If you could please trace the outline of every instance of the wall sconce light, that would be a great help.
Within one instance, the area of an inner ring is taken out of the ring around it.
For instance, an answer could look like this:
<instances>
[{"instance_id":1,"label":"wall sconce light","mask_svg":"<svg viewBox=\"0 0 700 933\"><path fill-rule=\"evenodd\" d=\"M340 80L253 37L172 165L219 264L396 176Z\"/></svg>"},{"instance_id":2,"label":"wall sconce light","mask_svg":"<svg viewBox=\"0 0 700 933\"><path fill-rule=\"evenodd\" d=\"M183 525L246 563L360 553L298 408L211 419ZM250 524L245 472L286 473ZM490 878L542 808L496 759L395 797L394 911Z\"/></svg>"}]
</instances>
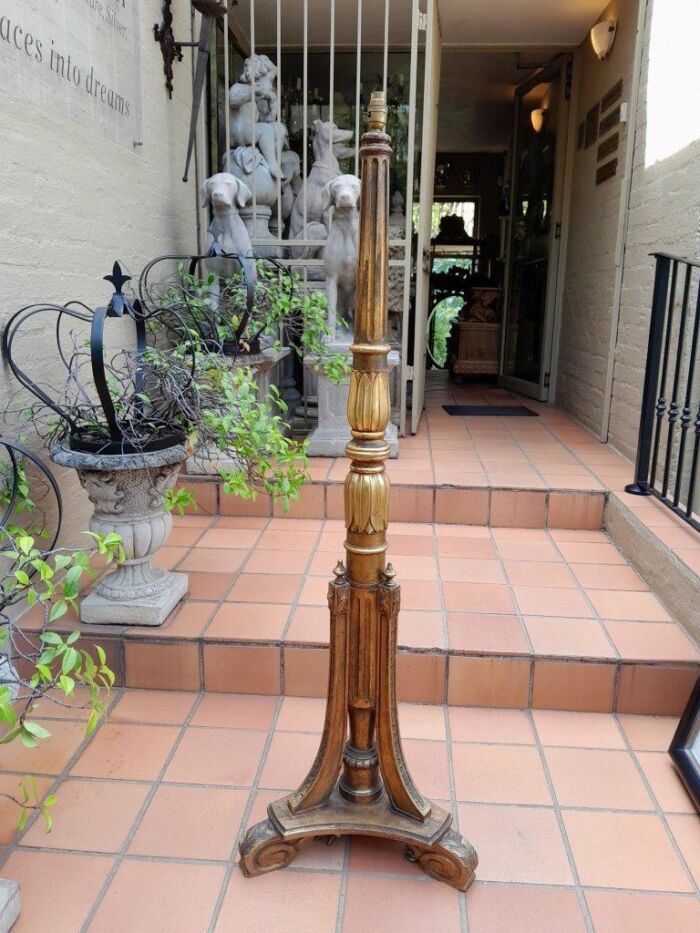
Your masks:
<instances>
[{"instance_id":1,"label":"wall sconce light","mask_svg":"<svg viewBox=\"0 0 700 933\"><path fill-rule=\"evenodd\" d=\"M547 113L546 108L538 108L531 111L530 118L532 127L535 132L539 134L543 129Z\"/></svg>"},{"instance_id":2,"label":"wall sconce light","mask_svg":"<svg viewBox=\"0 0 700 933\"><path fill-rule=\"evenodd\" d=\"M618 22L614 20L605 20L594 25L590 32L591 44L596 55L600 61L604 61L611 51L615 40Z\"/></svg>"}]
</instances>

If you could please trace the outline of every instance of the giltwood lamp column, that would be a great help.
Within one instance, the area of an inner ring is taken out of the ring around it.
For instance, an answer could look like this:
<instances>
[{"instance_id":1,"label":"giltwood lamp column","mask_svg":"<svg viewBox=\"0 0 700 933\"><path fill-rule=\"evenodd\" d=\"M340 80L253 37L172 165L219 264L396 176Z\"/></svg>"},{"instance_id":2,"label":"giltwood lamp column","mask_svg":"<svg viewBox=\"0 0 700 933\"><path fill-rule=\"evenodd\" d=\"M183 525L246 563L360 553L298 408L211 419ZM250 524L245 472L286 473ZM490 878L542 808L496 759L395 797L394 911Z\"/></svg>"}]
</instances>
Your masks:
<instances>
[{"instance_id":1,"label":"giltwood lamp column","mask_svg":"<svg viewBox=\"0 0 700 933\"><path fill-rule=\"evenodd\" d=\"M324 730L315 762L299 790L268 806L268 819L250 828L240 847L240 866L245 875L257 875L288 866L303 838L316 836L371 835L405 842L407 855L429 875L464 891L473 880L478 858L472 846L451 828L452 815L424 798L414 784L405 763L398 726L396 698L396 650L400 592L392 566L386 563L389 487L384 462L390 452L384 436L390 415L387 338L388 202L390 139L385 132L387 110L384 92L373 92L369 106L368 127L361 144L362 182L359 257L352 368L348 406L352 438L346 449L352 465L345 481L346 566L339 562L329 585L330 631L330 664L328 696Z\"/></svg>"}]
</instances>

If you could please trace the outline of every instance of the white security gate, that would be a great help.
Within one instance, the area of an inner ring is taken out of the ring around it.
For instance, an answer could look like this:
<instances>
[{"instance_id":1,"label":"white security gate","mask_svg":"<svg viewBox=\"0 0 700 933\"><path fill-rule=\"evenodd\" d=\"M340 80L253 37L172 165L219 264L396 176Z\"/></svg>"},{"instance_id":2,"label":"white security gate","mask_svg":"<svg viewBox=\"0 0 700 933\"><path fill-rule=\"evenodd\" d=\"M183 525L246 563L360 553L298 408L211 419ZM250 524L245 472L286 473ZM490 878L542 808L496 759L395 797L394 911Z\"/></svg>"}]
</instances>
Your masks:
<instances>
[{"instance_id":1,"label":"white security gate","mask_svg":"<svg viewBox=\"0 0 700 933\"><path fill-rule=\"evenodd\" d=\"M407 325L412 292L413 242L412 208L416 199L417 101L421 107L426 96L436 104L439 75L439 44L437 0L241 0L228 15L229 41L224 43L224 23L213 42L209 87L209 172L220 171L246 155L229 148L229 118L236 134L236 119L246 111L251 113L250 133L266 136L262 145L274 143L273 155L281 169L271 192L267 174L249 163L254 231L253 246L257 253L276 256L297 271L309 289L323 287L323 249L326 233L318 199L319 183L338 172L357 174L359 162L358 147L371 90L384 88L388 102L388 128L393 146L390 179L391 214L388 305L391 346L403 351L401 368L394 381L393 404L400 413L402 430L405 423L407 359ZM256 82L248 81L252 96L248 102L241 87L246 58L266 55L274 67L267 89L269 100L254 96ZM420 171L421 187L431 186L434 167L434 135L427 143L424 129L423 144L428 149ZM227 113L228 87L236 85L241 108ZM425 283L418 286L427 306ZM425 346L425 306L421 334ZM425 246L425 229L420 240Z\"/></svg>"},{"instance_id":2,"label":"white security gate","mask_svg":"<svg viewBox=\"0 0 700 933\"><path fill-rule=\"evenodd\" d=\"M438 105L441 67L441 44L438 0L428 0L425 48L425 76L423 92L422 121L422 135L418 213L415 285L414 336L412 367L403 371L406 377L412 372L411 426L412 434L417 432L424 403L425 377L427 362L427 318L430 288L432 199L434 185L438 116ZM407 394L404 386L403 397Z\"/></svg>"}]
</instances>

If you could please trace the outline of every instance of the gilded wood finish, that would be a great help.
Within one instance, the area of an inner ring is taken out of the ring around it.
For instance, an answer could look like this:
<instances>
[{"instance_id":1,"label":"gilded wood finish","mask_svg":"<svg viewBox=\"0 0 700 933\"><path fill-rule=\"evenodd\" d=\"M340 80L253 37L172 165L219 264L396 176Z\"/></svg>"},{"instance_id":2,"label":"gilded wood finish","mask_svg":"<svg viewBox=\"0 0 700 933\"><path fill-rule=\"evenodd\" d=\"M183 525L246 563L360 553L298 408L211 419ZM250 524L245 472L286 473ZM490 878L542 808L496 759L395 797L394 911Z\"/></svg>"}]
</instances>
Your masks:
<instances>
[{"instance_id":1,"label":"gilded wood finish","mask_svg":"<svg viewBox=\"0 0 700 933\"><path fill-rule=\"evenodd\" d=\"M476 851L451 828L451 815L422 797L406 767L399 731L396 698L396 653L400 592L392 566L386 564L389 487L384 462L390 451L384 439L390 415L386 328L388 232L387 217L390 141L385 133L386 109L384 93L374 92L369 109L369 128L361 140L362 190L357 291L352 371L348 408L352 438L346 450L352 464L345 482L346 566L339 562L329 587L330 631L330 667L326 718L319 751L308 776L297 791L270 805L267 819L251 828L240 845L240 865L244 875L257 875L285 867L294 857L302 839L313 836L370 835L406 842L406 854L430 876L465 891L473 879L477 861Z\"/></svg>"}]
</instances>

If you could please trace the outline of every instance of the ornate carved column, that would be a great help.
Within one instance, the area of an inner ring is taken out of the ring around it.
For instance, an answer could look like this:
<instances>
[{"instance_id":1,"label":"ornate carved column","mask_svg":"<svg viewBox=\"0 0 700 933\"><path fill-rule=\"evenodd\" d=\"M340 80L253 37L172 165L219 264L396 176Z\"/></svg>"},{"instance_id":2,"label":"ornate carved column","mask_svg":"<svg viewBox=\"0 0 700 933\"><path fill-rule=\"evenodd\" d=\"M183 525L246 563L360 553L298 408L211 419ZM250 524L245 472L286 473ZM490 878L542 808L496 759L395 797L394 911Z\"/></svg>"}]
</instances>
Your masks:
<instances>
[{"instance_id":1,"label":"ornate carved column","mask_svg":"<svg viewBox=\"0 0 700 933\"><path fill-rule=\"evenodd\" d=\"M328 698L324 730L316 760L300 789L268 807L268 819L250 829L241 845L241 868L245 875L256 875L288 865L302 840L308 836L372 835L406 842L406 857L418 862L426 873L463 891L473 880L477 859L474 848L451 828L452 815L424 798L413 783L405 762L398 727L396 696L396 651L400 593L393 568L385 562L390 487L383 463L390 453L384 437L390 416L389 377L387 363L388 200L390 140L385 131L387 111L384 93L373 92L361 148L362 188L358 276L352 369L348 409L352 438L346 449L351 465L345 482L346 566L339 562L329 587L330 629L330 665Z\"/></svg>"}]
</instances>

